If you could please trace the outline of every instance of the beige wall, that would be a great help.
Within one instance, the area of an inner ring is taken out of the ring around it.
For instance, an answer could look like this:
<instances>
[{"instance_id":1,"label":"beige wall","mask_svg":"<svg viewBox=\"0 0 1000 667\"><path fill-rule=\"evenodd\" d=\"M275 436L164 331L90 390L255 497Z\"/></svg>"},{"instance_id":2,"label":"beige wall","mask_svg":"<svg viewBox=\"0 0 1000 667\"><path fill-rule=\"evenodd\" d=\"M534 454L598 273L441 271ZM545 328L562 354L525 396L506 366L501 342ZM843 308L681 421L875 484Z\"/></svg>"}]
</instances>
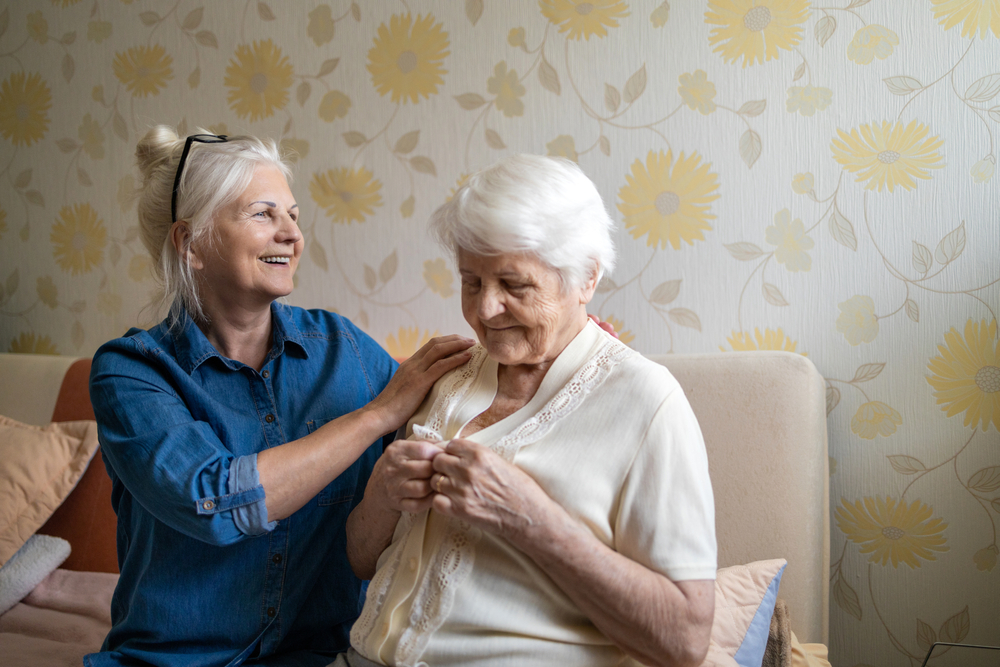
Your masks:
<instances>
[{"instance_id":1,"label":"beige wall","mask_svg":"<svg viewBox=\"0 0 1000 667\"><path fill-rule=\"evenodd\" d=\"M295 183L307 246L292 304L335 309L353 319L396 354L406 354L433 332L469 331L461 318L453 263L425 235L425 220L468 173L512 152L558 153L576 159L597 184L618 226L619 267L594 301L592 311L615 323L625 340L645 353L781 348L807 354L828 380L833 521L831 653L835 666L919 664L931 639L1000 644L1000 568L996 567L1000 503L1000 366L996 320L1000 305L1000 176L994 176L1000 115L1000 4L993 0L844 0L812 6L807 0L534 1L285 2L34 0L0 8L0 347L5 350L90 355L100 343L154 316L143 307L154 288L127 199L134 142L154 122L276 137L299 153Z\"/></svg>"}]
</instances>

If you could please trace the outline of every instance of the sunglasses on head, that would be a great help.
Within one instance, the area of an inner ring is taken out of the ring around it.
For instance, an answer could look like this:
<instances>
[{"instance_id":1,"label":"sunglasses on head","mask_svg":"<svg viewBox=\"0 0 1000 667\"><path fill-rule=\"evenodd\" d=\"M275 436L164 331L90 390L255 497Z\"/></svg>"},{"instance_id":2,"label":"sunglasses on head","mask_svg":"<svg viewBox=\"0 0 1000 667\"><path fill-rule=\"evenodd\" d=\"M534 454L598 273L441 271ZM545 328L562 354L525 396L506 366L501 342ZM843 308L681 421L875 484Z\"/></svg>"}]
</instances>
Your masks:
<instances>
[{"instance_id":1,"label":"sunglasses on head","mask_svg":"<svg viewBox=\"0 0 1000 667\"><path fill-rule=\"evenodd\" d=\"M179 160L173 186L171 204L171 221L177 221L177 201L178 191L185 163L193 142L204 143L223 143L228 142L228 137L224 135L200 134L187 136L181 156Z\"/></svg>"}]
</instances>

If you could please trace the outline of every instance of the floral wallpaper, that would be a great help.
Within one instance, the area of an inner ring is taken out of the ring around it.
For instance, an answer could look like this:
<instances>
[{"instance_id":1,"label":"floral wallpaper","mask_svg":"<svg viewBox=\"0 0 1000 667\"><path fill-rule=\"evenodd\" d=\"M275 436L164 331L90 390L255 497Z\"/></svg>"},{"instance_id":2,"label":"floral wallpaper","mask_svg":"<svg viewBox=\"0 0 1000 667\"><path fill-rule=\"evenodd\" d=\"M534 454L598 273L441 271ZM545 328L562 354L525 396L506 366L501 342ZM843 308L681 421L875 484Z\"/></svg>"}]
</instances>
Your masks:
<instances>
[{"instance_id":1,"label":"floral wallpaper","mask_svg":"<svg viewBox=\"0 0 1000 667\"><path fill-rule=\"evenodd\" d=\"M435 333L470 332L460 314L454 263L425 233L426 218L474 171L513 151L561 155L578 162L597 184L618 226L619 268L601 284L591 310L613 324L625 342L646 353L781 349L809 356L826 379L831 461L831 660L836 667L918 665L933 641L1000 644L1000 549L1000 337L1000 177L995 176L1000 125L1000 0L404 0L379 2L340 0L34 0L0 5L0 347L7 352L86 355L135 324L148 326L160 317L148 305L156 288L135 226L133 156L136 139L152 124L275 137L294 161L306 250L291 303L337 310L355 321L396 356L406 356Z\"/></svg>"}]
</instances>

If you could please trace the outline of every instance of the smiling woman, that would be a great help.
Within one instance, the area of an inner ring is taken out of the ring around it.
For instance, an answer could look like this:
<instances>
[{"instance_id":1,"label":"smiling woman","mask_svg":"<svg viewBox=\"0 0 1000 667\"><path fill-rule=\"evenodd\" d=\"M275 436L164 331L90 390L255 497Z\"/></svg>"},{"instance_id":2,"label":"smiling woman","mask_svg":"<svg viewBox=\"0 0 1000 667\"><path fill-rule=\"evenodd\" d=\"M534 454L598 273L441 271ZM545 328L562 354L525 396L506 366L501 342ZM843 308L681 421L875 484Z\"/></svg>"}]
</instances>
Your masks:
<instances>
[{"instance_id":1,"label":"smiling woman","mask_svg":"<svg viewBox=\"0 0 1000 667\"><path fill-rule=\"evenodd\" d=\"M156 127L139 142L136 153L142 178L138 209L140 232L162 283L167 319L148 331L135 329L101 347L93 359L90 386L102 452L112 480L121 574L112 605L112 628L100 652L84 658L87 666L138 664L241 664L248 659L292 665L323 665L347 647L348 632L360 609L361 581L350 570L345 549L345 523L383 449L383 435L397 430L441 375L468 361L470 341L457 336L433 338L399 367L372 339L337 314L282 305L276 301L290 293L303 244L297 202L288 185L289 171L272 140L200 134L181 139L170 128Z\"/></svg>"}]
</instances>

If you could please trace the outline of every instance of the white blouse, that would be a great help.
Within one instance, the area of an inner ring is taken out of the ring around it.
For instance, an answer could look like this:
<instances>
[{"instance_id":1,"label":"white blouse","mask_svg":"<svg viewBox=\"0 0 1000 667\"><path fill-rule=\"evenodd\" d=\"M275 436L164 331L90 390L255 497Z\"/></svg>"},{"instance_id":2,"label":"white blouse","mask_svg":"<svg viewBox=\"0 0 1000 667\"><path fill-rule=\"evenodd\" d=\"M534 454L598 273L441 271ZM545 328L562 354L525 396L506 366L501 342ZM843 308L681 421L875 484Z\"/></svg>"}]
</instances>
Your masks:
<instances>
[{"instance_id":1,"label":"white blouse","mask_svg":"<svg viewBox=\"0 0 1000 667\"><path fill-rule=\"evenodd\" d=\"M560 505L605 545L674 581L716 578L716 553L713 498L702 434L680 386L663 366L649 361L589 322L551 365L535 396L518 411L467 438L488 447L529 474ZM380 557L362 614L351 633L352 645L363 657L387 665L414 666L481 665L493 667L572 665L580 667L636 664L611 643L535 563L505 540L430 510L401 516L389 547ZM478 346L469 363L441 379L405 428L409 439L450 440L472 419L490 407L497 391L497 364Z\"/></svg>"}]
</instances>

